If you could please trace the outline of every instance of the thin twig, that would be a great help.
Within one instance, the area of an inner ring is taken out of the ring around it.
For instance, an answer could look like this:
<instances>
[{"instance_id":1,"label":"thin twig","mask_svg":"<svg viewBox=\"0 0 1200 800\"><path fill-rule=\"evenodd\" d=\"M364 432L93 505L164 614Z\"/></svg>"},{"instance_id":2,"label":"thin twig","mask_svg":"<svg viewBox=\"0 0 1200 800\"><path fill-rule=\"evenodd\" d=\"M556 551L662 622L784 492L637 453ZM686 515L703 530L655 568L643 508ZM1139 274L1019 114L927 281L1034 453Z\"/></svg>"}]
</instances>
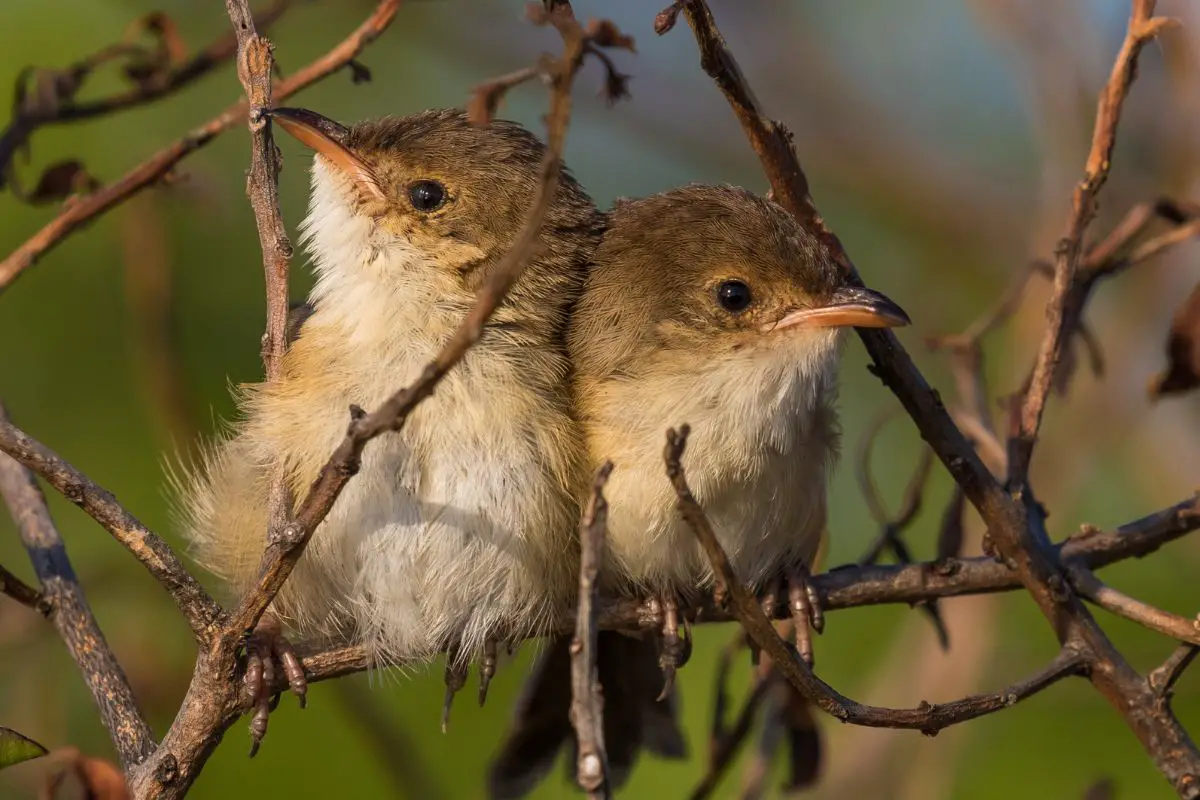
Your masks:
<instances>
[{"instance_id":1,"label":"thin twig","mask_svg":"<svg viewBox=\"0 0 1200 800\"><path fill-rule=\"evenodd\" d=\"M596 622L599 593L598 577L605 550L607 507L603 489L613 468L612 461L607 461L597 470L589 498L580 523L581 553L578 604L574 636L570 646L572 697L569 714L577 742L576 781L590 798L607 798L611 796L608 780L608 768L603 729L603 700L598 680L596 663L598 630Z\"/></svg>"},{"instance_id":2,"label":"thin twig","mask_svg":"<svg viewBox=\"0 0 1200 800\"><path fill-rule=\"evenodd\" d=\"M273 47L269 41L259 36L246 0L226 0L226 8L234 28L238 44L238 75L249 103L248 124L252 139L250 167L247 173L246 191L254 214L262 254L266 302L266 328L261 341L261 354L266 382L274 382L281 376L287 344L287 327L289 312L289 266L293 251L279 208L278 177L281 166L279 154L272 137L271 122L265 114L272 106ZM273 465L273 473L268 493L266 543L279 541L292 516L294 499L282 464Z\"/></svg>"},{"instance_id":3,"label":"thin twig","mask_svg":"<svg viewBox=\"0 0 1200 800\"><path fill-rule=\"evenodd\" d=\"M738 579L709 521L690 490L681 463L689 426L683 425L679 430L669 429L664 456L667 474L676 492L679 512L702 546L731 603L731 611L756 645L773 660L781 675L806 699L841 721L864 726L913 729L932 735L945 727L1001 710L1067 677L1081 673L1085 665L1080 653L1071 646L1065 646L1045 670L998 693L971 697L949 703L932 705L924 703L914 709L894 709L864 705L845 697L816 677L809 666L795 655L778 635L759 604Z\"/></svg>"},{"instance_id":4,"label":"thin twig","mask_svg":"<svg viewBox=\"0 0 1200 800\"><path fill-rule=\"evenodd\" d=\"M31 587L14 574L0 564L0 593L45 616L49 616L52 610L52 606L42 593Z\"/></svg>"},{"instance_id":5,"label":"thin twig","mask_svg":"<svg viewBox=\"0 0 1200 800\"><path fill-rule=\"evenodd\" d=\"M138 706L125 674L100 630L69 560L64 544L50 516L44 497L32 472L8 456L0 455L0 495L9 509L42 587L41 595L52 610L50 618L81 673L99 710L102 722L110 734L122 764L128 769L150 756L155 746L153 735ZM8 423L5 411L0 405L0 422Z\"/></svg>"},{"instance_id":6,"label":"thin twig","mask_svg":"<svg viewBox=\"0 0 1200 800\"><path fill-rule=\"evenodd\" d=\"M1092 571L1078 564L1073 564L1068 567L1067 573L1074 588L1082 596L1108 611L1179 641L1200 645L1200 619L1195 618L1189 619L1164 611L1116 590L1099 580Z\"/></svg>"},{"instance_id":7,"label":"thin twig","mask_svg":"<svg viewBox=\"0 0 1200 800\"><path fill-rule=\"evenodd\" d=\"M83 121L120 112L151 103L181 90L213 71L236 53L237 41L231 33L226 33L179 65L139 77L133 87L95 100L75 102L73 98L56 97L54 103L44 103L34 107L19 107L11 122L0 136L0 189L3 187L15 154L27 145L32 135L41 127ZM71 76L71 96L77 92L84 77L102 62L109 60L96 54L60 72ZM265 29L281 17L293 0L274 0L271 5L256 14L257 23Z\"/></svg>"},{"instance_id":8,"label":"thin twig","mask_svg":"<svg viewBox=\"0 0 1200 800\"><path fill-rule=\"evenodd\" d=\"M1153 17L1156 0L1133 0L1132 11L1124 41L1114 63L1110 77L1100 95L1091 145L1082 180L1074 189L1071 212L1064 235L1057 247L1054 270L1054 291L1047 308L1047 333L1042 342L1029 387L1022 400L1016 433L1010 442L1009 476L1015 486L1025 483L1042 416L1064 351L1079 320L1083 299L1076 276L1083 249L1083 241L1087 228L1097 212L1097 197L1109 174L1121 112L1136 74L1137 59L1143 47L1172 22L1168 19Z\"/></svg>"},{"instance_id":9,"label":"thin twig","mask_svg":"<svg viewBox=\"0 0 1200 800\"><path fill-rule=\"evenodd\" d=\"M27 269L70 234L86 223L161 180L183 159L247 117L248 107L246 100L241 99L212 119L141 163L116 181L66 206L59 215L0 262L0 294ZM343 68L356 57L388 27L398 10L401 0L382 0L371 15L349 36L323 56L275 85L272 95L276 101L287 98Z\"/></svg>"},{"instance_id":10,"label":"thin twig","mask_svg":"<svg viewBox=\"0 0 1200 800\"><path fill-rule=\"evenodd\" d=\"M92 481L48 448L28 436L5 418L0 417L0 450L43 478L65 497L94 519L134 556L168 592L188 623L197 640L203 642L211 636L221 614L221 608L189 572L178 557L166 543L117 502L112 494Z\"/></svg>"},{"instance_id":11,"label":"thin twig","mask_svg":"<svg viewBox=\"0 0 1200 800\"><path fill-rule=\"evenodd\" d=\"M1168 702L1173 692L1174 686L1185 671L1200 653L1200 646L1190 643L1184 643L1179 645L1165 661L1147 676L1147 683L1155 694L1161 701Z\"/></svg>"}]
</instances>

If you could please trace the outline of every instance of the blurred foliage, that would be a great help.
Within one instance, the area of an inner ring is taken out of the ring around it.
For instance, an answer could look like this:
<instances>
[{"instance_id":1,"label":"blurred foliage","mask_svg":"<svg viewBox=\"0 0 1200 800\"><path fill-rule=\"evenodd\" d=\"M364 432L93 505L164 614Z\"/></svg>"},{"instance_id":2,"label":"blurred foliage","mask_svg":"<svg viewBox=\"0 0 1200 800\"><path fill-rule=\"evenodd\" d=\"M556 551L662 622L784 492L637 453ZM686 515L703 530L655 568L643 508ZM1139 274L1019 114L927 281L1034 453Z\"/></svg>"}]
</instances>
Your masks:
<instances>
[{"instance_id":1,"label":"blurred foliage","mask_svg":"<svg viewBox=\"0 0 1200 800\"><path fill-rule=\"evenodd\" d=\"M948 401L954 392L943 362L923 352L923 336L961 329L995 299L1029 254L1048 254L1060 230L1085 153L1094 99L1121 36L1127 4L1116 0L847 3L831 1L717 3L715 10L762 101L793 128L821 207L868 281L904 304L917 324L900 335ZM243 187L248 138L239 127L182 164L185 179L141 195L66 241L0 297L0 393L18 423L118 495L142 520L177 544L164 489L162 462L190 449L232 411L227 384L256 380L263 315L260 254ZM484 771L530 660L528 648L502 668L482 711L461 697L448 735L437 729L441 669L351 677L350 686L316 685L304 714L285 697L261 755L250 762L243 724L226 735L192 796L481 796ZM1196 279L1197 246L1190 244L1103 289L1089 315L1108 354L1106 378L1079 377L1070 398L1053 402L1034 475L1056 536L1069 535L1083 521L1107 528L1178 500L1193 489L1200 465L1195 398L1147 404L1145 380L1162 366L1161 346L1174 306ZM1074 680L1009 710L926 739L912 733L825 726L831 755L820 796L1072 798L1109 776L1119 798L1171 796L1118 716L1083 682ZM579 15L609 14L638 40L640 55L618 57L632 79L633 100L609 109L587 94L591 67L580 82L567 160L600 204L690 181L730 181L763 190L764 182L725 105L699 70L686 27L659 39L651 31L655 6L579 1ZM993 689L1036 669L1055 652L1052 634L1026 596L1011 595L944 602L952 649L942 654L924 618L902 607L834 613L816 647L820 674L859 700L909 705ZM338 74L295 100L343 120L463 103L472 84L523 65L555 42L522 22L519 1L407 3L390 31L362 56L375 80L361 86ZM185 627L145 572L79 511L53 496L51 504L94 609L158 732L167 727L188 680L194 650ZM1195 199L1200 117L1196 47L1200 17L1187 0L1163 1L1159 12L1185 16L1192 27L1145 52L1096 229L1100 232L1132 203L1166 191ZM25 608L0 600L0 721L48 744L113 756L88 695L51 629ZM6 0L0 4L0 75L12 80L25 65L63 65L118 39L133 20L155 9L169 12L188 48L199 48L226 29L221 5L174 0ZM49 164L78 157L94 177L107 182L221 109L240 92L228 65L179 95L113 118L40 130L21 174L29 186ZM692 660L681 675L685 719L695 759L683 765L644 761L623 796L682 797L704 770L714 655L734 632L729 626L701 626ZM1194 536L1160 555L1105 572L1113 585L1182 614L1195 613L1200 543ZM296 70L358 24L371 2L300 2L271 32L283 71ZM995 393L1012 390L1029 361L1042 323L1040 286L1014 322L987 343ZM876 532L847 467L833 485L830 565L856 559ZM866 371L858 342L848 346L842 401L847 452L871 417L896 402ZM877 444L874 469L883 493L896 505L919 450L912 424L898 418ZM1172 642L1102 614L1103 622L1138 669L1150 669L1172 650ZM55 213L0 196L0 253L17 246ZM918 557L930 557L950 482L937 466L922 513L908 536ZM293 228L304 214L306 156L284 140L283 213ZM539 130L544 94L532 86L513 94L502 113ZM1192 670L1179 685L1177 707L1186 724L1200 734L1200 672ZM30 576L8 518L0 520L0 563ZM30 764L0 775L0 792L24 796L38 779ZM539 788L539 798L574 796L559 773ZM88 86L89 96L115 89L120 76L105 73ZM310 282L303 258L296 259L293 291L299 298ZM719 795L737 797L740 775L730 774ZM969 516L968 547L977 551L978 519ZM750 685L744 664L734 685Z\"/></svg>"}]
</instances>

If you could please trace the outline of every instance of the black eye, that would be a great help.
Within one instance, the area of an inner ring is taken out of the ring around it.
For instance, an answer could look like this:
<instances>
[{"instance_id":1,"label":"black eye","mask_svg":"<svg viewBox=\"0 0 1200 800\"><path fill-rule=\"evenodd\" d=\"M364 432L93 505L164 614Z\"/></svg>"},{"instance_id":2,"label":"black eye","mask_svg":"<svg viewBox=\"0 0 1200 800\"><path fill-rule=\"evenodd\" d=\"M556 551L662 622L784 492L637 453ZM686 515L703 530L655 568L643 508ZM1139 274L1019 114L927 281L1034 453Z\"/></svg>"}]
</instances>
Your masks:
<instances>
[{"instance_id":1,"label":"black eye","mask_svg":"<svg viewBox=\"0 0 1200 800\"><path fill-rule=\"evenodd\" d=\"M436 181L430 180L420 180L411 184L408 189L409 199L415 209L421 212L431 212L444 205L446 194L444 187Z\"/></svg>"},{"instance_id":2,"label":"black eye","mask_svg":"<svg viewBox=\"0 0 1200 800\"><path fill-rule=\"evenodd\" d=\"M735 280L730 280L721 283L717 289L717 298L722 308L732 313L739 313L743 311L750 305L752 298L749 287L741 281Z\"/></svg>"}]
</instances>

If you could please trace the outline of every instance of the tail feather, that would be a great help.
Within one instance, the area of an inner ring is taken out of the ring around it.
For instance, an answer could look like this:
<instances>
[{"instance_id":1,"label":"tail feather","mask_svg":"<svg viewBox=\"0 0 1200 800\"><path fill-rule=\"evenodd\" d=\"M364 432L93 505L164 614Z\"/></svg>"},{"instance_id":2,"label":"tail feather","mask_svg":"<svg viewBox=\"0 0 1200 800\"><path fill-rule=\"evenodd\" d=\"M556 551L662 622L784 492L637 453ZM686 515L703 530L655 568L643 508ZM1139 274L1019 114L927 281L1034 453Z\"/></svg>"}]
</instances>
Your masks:
<instances>
[{"instance_id":1,"label":"tail feather","mask_svg":"<svg viewBox=\"0 0 1200 800\"><path fill-rule=\"evenodd\" d=\"M657 703L663 680L654 639L643 640L608 631L598 634L597 672L603 698L603 726L611 789L625 784L642 748L666 758L684 758L688 749L677 721L677 699L674 694ZM548 774L563 745L570 741L573 757L577 751L577 743L569 721L570 691L570 637L559 637L542 656L517 705L514 723L509 735L492 764L489 776L489 796L495 800L509 800L525 796ZM573 782L575 757L566 766Z\"/></svg>"}]
</instances>

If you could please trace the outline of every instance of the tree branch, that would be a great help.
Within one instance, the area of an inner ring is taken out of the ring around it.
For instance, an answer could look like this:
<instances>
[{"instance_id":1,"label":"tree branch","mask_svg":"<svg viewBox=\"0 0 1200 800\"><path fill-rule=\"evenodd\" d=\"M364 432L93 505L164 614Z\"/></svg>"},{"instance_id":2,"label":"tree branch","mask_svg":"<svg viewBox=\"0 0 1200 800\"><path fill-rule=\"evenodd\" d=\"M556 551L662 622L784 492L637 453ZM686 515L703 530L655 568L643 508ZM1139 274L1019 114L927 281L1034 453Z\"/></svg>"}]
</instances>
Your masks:
<instances>
[{"instance_id":1,"label":"tree branch","mask_svg":"<svg viewBox=\"0 0 1200 800\"><path fill-rule=\"evenodd\" d=\"M574 636L570 646L572 698L569 714L578 742L576 781L591 799L611 797L608 781L608 768L603 729L603 700L597 676L596 659L598 629L596 620L599 594L598 576L605 551L607 504L602 492L613 467L612 461L607 461L597 470L588 502L580 522L581 552L578 605Z\"/></svg>"},{"instance_id":2,"label":"tree branch","mask_svg":"<svg viewBox=\"0 0 1200 800\"><path fill-rule=\"evenodd\" d=\"M0 451L39 475L64 496L95 520L135 557L170 595L189 625L195 638L202 643L212 636L221 614L220 607L188 571L179 558L166 543L117 502L112 494L96 484L48 448L28 436L5 418L0 417Z\"/></svg>"},{"instance_id":3,"label":"tree branch","mask_svg":"<svg viewBox=\"0 0 1200 800\"><path fill-rule=\"evenodd\" d=\"M14 117L0 137L0 188L4 187L15 154L25 147L38 128L86 120L117 113L151 103L181 90L208 74L236 53L237 41L233 33L227 33L177 66L164 65L147 75L138 75L133 87L96 100L75 102L74 96L87 76L100 64L109 60L103 55L113 51L112 46L57 73L68 77L66 89L50 103L18 103ZM259 22L265 29L279 19L291 4L293 0L275 0L256 15Z\"/></svg>"},{"instance_id":4,"label":"tree branch","mask_svg":"<svg viewBox=\"0 0 1200 800\"><path fill-rule=\"evenodd\" d=\"M247 193L254 215L262 252L266 303L266 328L262 338L261 354L266 382L274 382L280 377L287 345L287 327L289 311L289 266L293 251L279 208L278 185L280 157L272 137L271 123L266 114L272 106L273 48L269 41L259 36L246 0L226 0L226 7L235 31L238 44L238 75L246 93L249 106L248 125L252 138L250 167L247 174ZM294 500L282 465L275 465L268 498L266 542L279 541L292 516Z\"/></svg>"},{"instance_id":5,"label":"tree branch","mask_svg":"<svg viewBox=\"0 0 1200 800\"><path fill-rule=\"evenodd\" d=\"M0 564L0 593L45 616L49 616L52 610L52 606L42 593L31 587L14 574Z\"/></svg>"},{"instance_id":6,"label":"tree branch","mask_svg":"<svg viewBox=\"0 0 1200 800\"><path fill-rule=\"evenodd\" d=\"M162 179L182 160L246 117L249 109L246 100L242 99L173 144L155 154L116 181L68 205L49 223L0 262L0 294L27 269L70 234L88 222ZM276 100L285 99L341 69L354 59L389 26L398 9L401 0L382 0L372 14L349 36L322 57L275 85L273 95Z\"/></svg>"},{"instance_id":7,"label":"tree branch","mask_svg":"<svg viewBox=\"0 0 1200 800\"><path fill-rule=\"evenodd\" d=\"M128 769L147 758L155 749L153 734L141 713L127 679L97 624L67 555L64 544L51 518L42 493L32 472L11 458L0 454L0 495L9 509L42 587L41 595L50 610L49 616L81 673L99 710L102 722L110 734L122 764ZM0 422L7 424L6 412L0 405Z\"/></svg>"},{"instance_id":8,"label":"tree branch","mask_svg":"<svg viewBox=\"0 0 1200 800\"><path fill-rule=\"evenodd\" d=\"M1047 330L1040 349L1029 386L1023 398L1016 431L1009 445L1009 476L1014 485L1026 484L1031 459L1042 417L1063 352L1078 324L1085 298L1077 277L1086 229L1096 215L1098 193L1108 178L1121 112L1136 74L1137 59L1143 47L1173 21L1153 16L1156 0L1133 0L1127 32L1108 81L1099 98L1091 146L1085 167L1084 178L1075 188L1066 232L1057 247L1054 269L1054 291L1047 308Z\"/></svg>"}]
</instances>

